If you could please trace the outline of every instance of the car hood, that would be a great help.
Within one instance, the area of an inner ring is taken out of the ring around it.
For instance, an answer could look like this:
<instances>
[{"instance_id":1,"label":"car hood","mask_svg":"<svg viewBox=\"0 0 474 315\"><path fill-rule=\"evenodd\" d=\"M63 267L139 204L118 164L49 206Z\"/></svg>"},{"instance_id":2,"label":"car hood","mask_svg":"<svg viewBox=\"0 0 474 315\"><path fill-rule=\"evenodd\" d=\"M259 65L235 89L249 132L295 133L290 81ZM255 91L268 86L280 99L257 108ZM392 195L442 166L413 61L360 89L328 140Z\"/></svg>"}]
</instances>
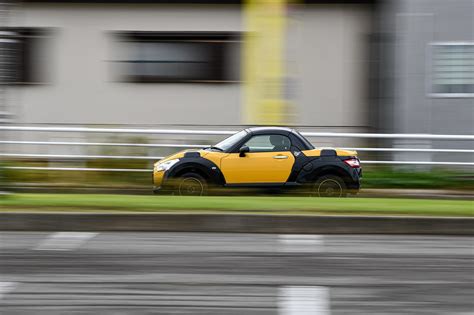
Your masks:
<instances>
[{"instance_id":1,"label":"car hood","mask_svg":"<svg viewBox=\"0 0 474 315\"><path fill-rule=\"evenodd\" d=\"M183 150L168 156L167 156L160 160L155 163L160 163L165 162L170 160L182 158L186 152L199 152L201 156L203 156L207 154L208 152L204 150L188 149L187 150Z\"/></svg>"}]
</instances>

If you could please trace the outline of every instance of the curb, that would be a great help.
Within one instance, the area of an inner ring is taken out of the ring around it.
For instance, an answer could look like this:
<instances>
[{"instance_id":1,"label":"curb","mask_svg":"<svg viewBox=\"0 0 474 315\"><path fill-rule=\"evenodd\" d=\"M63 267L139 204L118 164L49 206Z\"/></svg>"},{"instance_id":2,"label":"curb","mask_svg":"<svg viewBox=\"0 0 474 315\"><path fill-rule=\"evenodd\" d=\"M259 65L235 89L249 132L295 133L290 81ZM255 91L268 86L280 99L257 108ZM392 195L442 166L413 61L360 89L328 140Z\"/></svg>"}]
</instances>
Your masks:
<instances>
[{"instance_id":1,"label":"curb","mask_svg":"<svg viewBox=\"0 0 474 315\"><path fill-rule=\"evenodd\" d=\"M314 216L292 215L233 215L211 214L147 214L75 213L10 213L0 213L0 231L106 231L129 232L133 231L154 232L216 232L239 233L268 233L307 234L394 234L435 235L474 235L474 218L459 218L411 217L393 216L387 217L349 216Z\"/></svg>"}]
</instances>

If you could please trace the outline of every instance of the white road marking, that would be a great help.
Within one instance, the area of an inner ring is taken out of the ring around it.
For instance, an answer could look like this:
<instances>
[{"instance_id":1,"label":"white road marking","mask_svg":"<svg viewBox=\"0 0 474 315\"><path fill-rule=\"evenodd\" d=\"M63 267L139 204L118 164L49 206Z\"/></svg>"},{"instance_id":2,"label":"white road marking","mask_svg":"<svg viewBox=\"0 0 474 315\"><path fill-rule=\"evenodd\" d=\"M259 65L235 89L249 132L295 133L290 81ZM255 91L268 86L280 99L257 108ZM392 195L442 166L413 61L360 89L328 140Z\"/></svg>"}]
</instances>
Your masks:
<instances>
[{"instance_id":1,"label":"white road marking","mask_svg":"<svg viewBox=\"0 0 474 315\"><path fill-rule=\"evenodd\" d=\"M49 250L64 251L73 250L79 247L89 240L98 235L98 233L86 232L58 232L50 235L34 249L37 250Z\"/></svg>"},{"instance_id":2,"label":"white road marking","mask_svg":"<svg viewBox=\"0 0 474 315\"><path fill-rule=\"evenodd\" d=\"M279 289L278 311L280 315L330 315L329 289L327 287L315 286L284 286Z\"/></svg>"},{"instance_id":3,"label":"white road marking","mask_svg":"<svg viewBox=\"0 0 474 315\"><path fill-rule=\"evenodd\" d=\"M6 294L12 291L16 288L17 284L16 282L0 282L0 299L2 299L5 295Z\"/></svg>"},{"instance_id":4,"label":"white road marking","mask_svg":"<svg viewBox=\"0 0 474 315\"><path fill-rule=\"evenodd\" d=\"M281 251L286 252L320 252L324 251L324 239L322 235L279 235L279 241L282 245L281 247Z\"/></svg>"}]
</instances>

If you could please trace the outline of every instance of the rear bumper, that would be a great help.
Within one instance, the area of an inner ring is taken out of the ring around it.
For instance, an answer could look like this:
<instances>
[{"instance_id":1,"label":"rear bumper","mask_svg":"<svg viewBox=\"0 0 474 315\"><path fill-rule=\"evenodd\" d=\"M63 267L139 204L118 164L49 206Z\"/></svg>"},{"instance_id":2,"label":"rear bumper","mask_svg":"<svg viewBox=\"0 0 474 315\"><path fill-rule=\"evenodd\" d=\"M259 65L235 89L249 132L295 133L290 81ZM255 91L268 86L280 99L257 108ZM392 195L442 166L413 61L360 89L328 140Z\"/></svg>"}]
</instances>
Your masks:
<instances>
[{"instance_id":1,"label":"rear bumper","mask_svg":"<svg viewBox=\"0 0 474 315\"><path fill-rule=\"evenodd\" d=\"M352 169L350 180L346 181L346 186L347 190L351 193L356 193L360 190L361 186L362 178L362 168L355 168L357 169Z\"/></svg>"}]
</instances>

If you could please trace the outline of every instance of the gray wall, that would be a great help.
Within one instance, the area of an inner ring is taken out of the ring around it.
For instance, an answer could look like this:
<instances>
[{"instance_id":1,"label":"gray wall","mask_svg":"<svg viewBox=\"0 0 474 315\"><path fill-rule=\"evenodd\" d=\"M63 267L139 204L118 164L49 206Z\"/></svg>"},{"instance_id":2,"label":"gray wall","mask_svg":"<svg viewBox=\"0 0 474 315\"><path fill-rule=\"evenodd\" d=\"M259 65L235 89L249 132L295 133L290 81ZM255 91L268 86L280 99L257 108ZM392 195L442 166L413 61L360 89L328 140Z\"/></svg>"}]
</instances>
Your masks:
<instances>
[{"instance_id":1,"label":"gray wall","mask_svg":"<svg viewBox=\"0 0 474 315\"><path fill-rule=\"evenodd\" d=\"M452 134L473 132L474 98L459 98L433 97L429 95L429 86L430 78L429 74L430 44L434 42L474 41L474 0L469 0L409 0L396 14L396 29L397 49L396 70L397 82L396 89L398 121L397 131L410 133L419 132Z\"/></svg>"},{"instance_id":2,"label":"gray wall","mask_svg":"<svg viewBox=\"0 0 474 315\"><path fill-rule=\"evenodd\" d=\"M474 134L474 97L444 97L431 95L431 44L438 42L474 42L474 0L393 0L385 1L378 17L378 28L384 41L380 47L384 55L383 61L378 70L379 77L385 79L389 86L385 86L382 93L374 103L373 109L379 111L379 129L384 132L410 133L457 134ZM394 144L402 147L447 148L474 148L472 141L468 142L456 141L398 141ZM443 161L473 161L473 154L434 154L432 160ZM396 154L397 159L413 160L419 158L421 154L405 154ZM429 159L430 154L424 154L423 158Z\"/></svg>"}]
</instances>

